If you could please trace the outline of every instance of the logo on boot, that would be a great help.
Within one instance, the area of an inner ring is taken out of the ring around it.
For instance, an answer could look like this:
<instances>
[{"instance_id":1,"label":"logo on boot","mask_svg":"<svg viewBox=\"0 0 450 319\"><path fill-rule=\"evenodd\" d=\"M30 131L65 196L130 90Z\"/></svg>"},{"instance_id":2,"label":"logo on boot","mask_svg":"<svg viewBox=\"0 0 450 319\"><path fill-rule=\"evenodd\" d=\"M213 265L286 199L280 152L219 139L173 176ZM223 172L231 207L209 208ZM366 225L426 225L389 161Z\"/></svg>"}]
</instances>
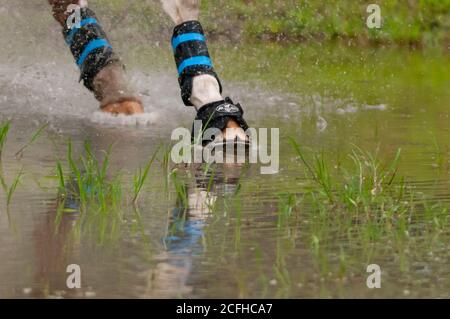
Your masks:
<instances>
[{"instance_id":1,"label":"logo on boot","mask_svg":"<svg viewBox=\"0 0 450 319\"><path fill-rule=\"evenodd\" d=\"M239 113L239 108L237 106L230 104L224 104L222 105L221 105L216 108L216 112L225 113Z\"/></svg>"}]
</instances>

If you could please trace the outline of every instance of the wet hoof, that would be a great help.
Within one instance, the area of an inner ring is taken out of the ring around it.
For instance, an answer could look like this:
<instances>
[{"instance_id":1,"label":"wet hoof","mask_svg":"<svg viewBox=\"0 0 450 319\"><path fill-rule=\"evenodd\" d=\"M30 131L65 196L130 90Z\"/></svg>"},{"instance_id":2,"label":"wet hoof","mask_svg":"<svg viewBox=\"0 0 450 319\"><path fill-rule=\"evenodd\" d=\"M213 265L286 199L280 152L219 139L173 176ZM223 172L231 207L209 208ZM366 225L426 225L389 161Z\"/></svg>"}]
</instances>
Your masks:
<instances>
[{"instance_id":1,"label":"wet hoof","mask_svg":"<svg viewBox=\"0 0 450 319\"><path fill-rule=\"evenodd\" d=\"M116 115L122 114L127 115L141 114L144 113L143 107L142 106L139 102L131 101L124 101L126 102L115 103L109 104L102 108L100 109L104 112Z\"/></svg>"}]
</instances>

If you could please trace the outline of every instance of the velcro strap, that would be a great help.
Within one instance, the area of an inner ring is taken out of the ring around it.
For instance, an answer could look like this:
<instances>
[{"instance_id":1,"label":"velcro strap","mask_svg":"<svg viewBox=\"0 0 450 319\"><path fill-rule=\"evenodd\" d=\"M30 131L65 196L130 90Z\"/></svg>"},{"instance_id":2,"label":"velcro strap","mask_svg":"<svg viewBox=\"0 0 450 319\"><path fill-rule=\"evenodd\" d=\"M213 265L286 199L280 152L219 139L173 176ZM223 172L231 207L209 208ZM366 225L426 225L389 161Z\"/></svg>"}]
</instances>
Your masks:
<instances>
[{"instance_id":1,"label":"velcro strap","mask_svg":"<svg viewBox=\"0 0 450 319\"><path fill-rule=\"evenodd\" d=\"M240 104L234 104L232 100L228 96L225 100L211 103L204 106L200 108L197 114L196 120L202 120L202 130L204 131L209 128L216 128L220 130L224 130L227 126L230 119L232 119L236 121L241 128L245 131L249 128L246 122L243 117L244 112Z\"/></svg>"},{"instance_id":2,"label":"velcro strap","mask_svg":"<svg viewBox=\"0 0 450 319\"><path fill-rule=\"evenodd\" d=\"M192 105L190 99L192 92L192 81L193 77L206 74L214 76L217 80L222 91L221 84L216 74L209 54L203 29L199 21L187 21L175 27L172 39L172 46L179 76L179 82L181 89L182 99L186 105Z\"/></svg>"},{"instance_id":3,"label":"velcro strap","mask_svg":"<svg viewBox=\"0 0 450 319\"><path fill-rule=\"evenodd\" d=\"M93 90L93 80L100 70L113 61L118 59L114 57L114 53L112 47L108 41L105 33L99 23L93 11L88 8L81 8L81 22L72 28L66 27L63 32L67 45L68 44L77 64L81 71L80 81L82 80L88 89Z\"/></svg>"}]
</instances>

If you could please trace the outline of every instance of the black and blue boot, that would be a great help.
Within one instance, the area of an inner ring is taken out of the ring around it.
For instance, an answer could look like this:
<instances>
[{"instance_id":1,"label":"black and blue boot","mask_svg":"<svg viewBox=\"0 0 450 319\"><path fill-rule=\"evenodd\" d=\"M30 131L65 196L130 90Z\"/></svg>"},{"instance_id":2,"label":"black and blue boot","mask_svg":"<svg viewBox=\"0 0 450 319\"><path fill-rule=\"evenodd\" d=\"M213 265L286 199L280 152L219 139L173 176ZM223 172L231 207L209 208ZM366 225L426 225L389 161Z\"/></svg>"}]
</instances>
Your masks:
<instances>
[{"instance_id":1,"label":"black and blue boot","mask_svg":"<svg viewBox=\"0 0 450 319\"><path fill-rule=\"evenodd\" d=\"M193 78L200 75L208 75L213 76L217 81L222 94L222 86L219 78L214 69L208 49L203 29L199 21L187 21L175 27L172 39L172 45L179 76L179 82L181 90L181 96L183 101L186 106L192 106L191 98L193 86ZM210 129L216 129L221 132L226 129L230 120L234 120L245 132L249 127L243 117L244 112L240 104L235 104L229 97L223 100L207 104L199 108L197 111L196 121L201 121L202 125L200 131L204 132ZM203 146L217 140L217 139L208 138L204 139L202 134L201 138ZM243 143L248 144L248 139L241 141L238 139L231 141L223 141L220 143ZM198 143L198 136L193 128L193 141Z\"/></svg>"}]
</instances>

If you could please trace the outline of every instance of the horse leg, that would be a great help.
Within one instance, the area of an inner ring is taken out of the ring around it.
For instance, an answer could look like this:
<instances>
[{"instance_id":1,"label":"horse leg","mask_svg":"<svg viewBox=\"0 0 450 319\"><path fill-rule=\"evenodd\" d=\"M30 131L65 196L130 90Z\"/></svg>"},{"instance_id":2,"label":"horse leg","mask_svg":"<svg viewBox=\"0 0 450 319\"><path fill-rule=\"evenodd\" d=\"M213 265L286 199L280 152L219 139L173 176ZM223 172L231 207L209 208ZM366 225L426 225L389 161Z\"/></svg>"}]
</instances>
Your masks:
<instances>
[{"instance_id":1,"label":"horse leg","mask_svg":"<svg viewBox=\"0 0 450 319\"><path fill-rule=\"evenodd\" d=\"M81 77L85 85L94 95L100 103L100 108L104 111L116 114L134 114L143 112L142 103L133 90L129 88L125 73L124 67L120 59L107 41L106 36L92 10L88 9L88 4L87 0L47 0L51 6L54 18L62 27L67 41L81 71ZM95 24L91 22L81 26L78 30L70 29L67 20L72 13L69 9L71 5L78 5L85 18L90 18L90 21L95 20ZM98 40L103 41L106 45L93 50L89 50L89 46L90 42L86 42L89 34L98 34Z\"/></svg>"}]
</instances>

